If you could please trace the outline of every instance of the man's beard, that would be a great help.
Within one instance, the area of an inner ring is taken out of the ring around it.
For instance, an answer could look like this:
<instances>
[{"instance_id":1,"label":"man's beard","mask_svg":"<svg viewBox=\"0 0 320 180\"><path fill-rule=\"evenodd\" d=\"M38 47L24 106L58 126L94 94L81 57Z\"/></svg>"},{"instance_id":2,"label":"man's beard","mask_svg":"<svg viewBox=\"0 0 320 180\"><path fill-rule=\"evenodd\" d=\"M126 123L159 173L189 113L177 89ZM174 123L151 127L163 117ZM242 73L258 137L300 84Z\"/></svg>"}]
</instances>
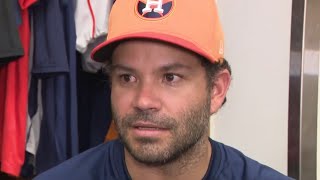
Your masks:
<instances>
[{"instance_id":1,"label":"man's beard","mask_svg":"<svg viewBox=\"0 0 320 180\"><path fill-rule=\"evenodd\" d=\"M135 113L124 115L126 116L120 119L116 112L112 112L115 120L119 136L128 151L132 156L137 161L150 166L160 166L176 160L182 156L196 144L203 136L207 134L210 115L210 100L209 96L206 100L188 107L179 113L179 119L175 119L167 115L162 115L156 112L145 110L147 111L136 111ZM129 137L128 130L133 128L132 124L138 121L143 121L158 125L170 131L170 138L164 139L159 138L139 137L137 138Z\"/></svg>"}]
</instances>

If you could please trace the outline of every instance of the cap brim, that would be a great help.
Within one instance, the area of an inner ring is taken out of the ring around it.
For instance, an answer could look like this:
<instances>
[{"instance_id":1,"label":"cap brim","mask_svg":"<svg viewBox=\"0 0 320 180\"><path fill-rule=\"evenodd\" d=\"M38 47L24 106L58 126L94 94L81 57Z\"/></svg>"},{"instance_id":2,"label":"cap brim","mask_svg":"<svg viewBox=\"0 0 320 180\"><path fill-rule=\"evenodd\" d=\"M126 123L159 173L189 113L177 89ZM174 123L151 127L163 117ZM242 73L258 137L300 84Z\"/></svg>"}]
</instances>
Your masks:
<instances>
[{"instance_id":1,"label":"cap brim","mask_svg":"<svg viewBox=\"0 0 320 180\"><path fill-rule=\"evenodd\" d=\"M133 39L150 39L157 40L165 42L176 45L191 51L204 57L213 62L219 60L212 57L206 52L201 49L195 44L182 38L180 38L176 36L166 34L150 32L136 32L138 33L134 33L128 34L114 38L109 39L103 43L102 43L92 50L91 57L94 61L102 62L110 60L112 53L114 49L117 45L118 44L123 41Z\"/></svg>"}]
</instances>

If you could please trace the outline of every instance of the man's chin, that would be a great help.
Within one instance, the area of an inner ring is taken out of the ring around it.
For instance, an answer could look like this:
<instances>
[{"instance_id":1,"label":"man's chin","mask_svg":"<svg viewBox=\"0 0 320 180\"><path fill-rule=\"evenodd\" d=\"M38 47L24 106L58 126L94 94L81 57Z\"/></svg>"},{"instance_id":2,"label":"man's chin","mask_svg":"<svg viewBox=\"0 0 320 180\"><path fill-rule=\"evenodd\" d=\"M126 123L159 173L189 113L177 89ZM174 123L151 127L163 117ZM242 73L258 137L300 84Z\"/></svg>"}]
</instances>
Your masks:
<instances>
[{"instance_id":1,"label":"man's chin","mask_svg":"<svg viewBox=\"0 0 320 180\"><path fill-rule=\"evenodd\" d=\"M156 145L158 142L158 145L161 141L161 139L160 138L150 137L136 137L138 138L134 138L134 142L141 145Z\"/></svg>"},{"instance_id":2,"label":"man's chin","mask_svg":"<svg viewBox=\"0 0 320 180\"><path fill-rule=\"evenodd\" d=\"M164 158L166 157L162 154L164 153L158 152L151 153L149 152L141 152L141 150L136 150L138 151L129 152L132 157L137 161L145 165L150 166L161 166L165 164L169 161L168 158ZM140 153L137 153L138 152Z\"/></svg>"}]
</instances>

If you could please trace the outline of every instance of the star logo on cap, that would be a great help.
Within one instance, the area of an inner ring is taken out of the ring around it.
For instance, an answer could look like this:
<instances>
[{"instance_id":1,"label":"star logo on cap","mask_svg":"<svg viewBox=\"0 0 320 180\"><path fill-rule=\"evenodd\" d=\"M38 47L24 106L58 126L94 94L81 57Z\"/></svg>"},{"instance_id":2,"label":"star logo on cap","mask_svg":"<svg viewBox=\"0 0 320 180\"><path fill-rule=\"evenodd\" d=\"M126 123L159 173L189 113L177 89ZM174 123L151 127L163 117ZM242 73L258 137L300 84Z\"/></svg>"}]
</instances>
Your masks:
<instances>
[{"instance_id":1,"label":"star logo on cap","mask_svg":"<svg viewBox=\"0 0 320 180\"><path fill-rule=\"evenodd\" d=\"M150 19L155 19L164 17L170 13L168 12L171 12L173 5L173 0L138 0L137 3L137 9L136 9L139 15L145 18Z\"/></svg>"}]
</instances>

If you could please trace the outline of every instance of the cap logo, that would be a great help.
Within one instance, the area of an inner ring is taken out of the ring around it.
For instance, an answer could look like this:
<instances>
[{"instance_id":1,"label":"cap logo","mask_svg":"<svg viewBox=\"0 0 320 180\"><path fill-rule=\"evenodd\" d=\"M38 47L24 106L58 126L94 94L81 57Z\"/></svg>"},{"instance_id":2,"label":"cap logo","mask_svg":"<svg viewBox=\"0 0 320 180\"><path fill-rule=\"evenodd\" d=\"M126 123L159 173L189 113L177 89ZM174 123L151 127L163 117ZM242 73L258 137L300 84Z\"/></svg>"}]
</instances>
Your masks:
<instances>
[{"instance_id":1,"label":"cap logo","mask_svg":"<svg viewBox=\"0 0 320 180\"><path fill-rule=\"evenodd\" d=\"M173 0L138 0L137 8L138 14L145 18L149 19L150 18L152 19L161 18L167 15L172 9L173 4Z\"/></svg>"}]
</instances>

